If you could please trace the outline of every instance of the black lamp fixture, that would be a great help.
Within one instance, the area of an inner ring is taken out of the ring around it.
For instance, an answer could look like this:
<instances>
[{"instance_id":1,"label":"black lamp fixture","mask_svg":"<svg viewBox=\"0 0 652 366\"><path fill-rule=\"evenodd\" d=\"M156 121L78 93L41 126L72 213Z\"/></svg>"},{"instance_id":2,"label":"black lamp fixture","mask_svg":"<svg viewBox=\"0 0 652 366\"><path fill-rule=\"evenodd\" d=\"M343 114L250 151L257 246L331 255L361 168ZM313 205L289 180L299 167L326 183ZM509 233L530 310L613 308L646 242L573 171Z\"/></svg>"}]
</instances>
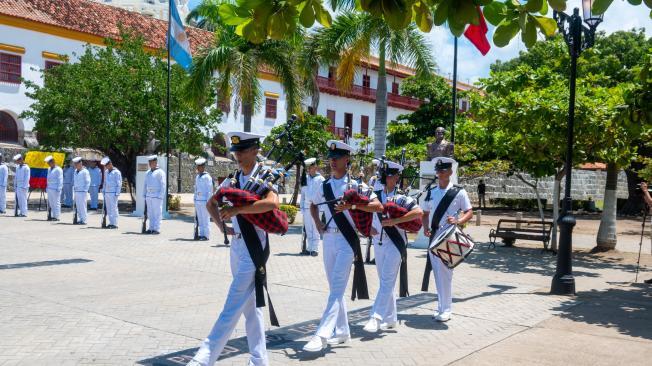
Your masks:
<instances>
[{"instance_id":1,"label":"black lamp fixture","mask_svg":"<svg viewBox=\"0 0 652 366\"><path fill-rule=\"evenodd\" d=\"M551 284L551 294L562 295L575 295L575 283L572 271L572 232L577 220L572 214L571 182L574 136L575 93L576 85L577 59L582 51L593 46L597 26L603 21L603 16L592 14L593 0L582 0L583 13L584 19L579 15L579 9L575 8L572 15L568 15L562 12L553 11L553 17L557 23L559 31L563 34L565 41L569 48L570 58L570 80L569 109L567 131L567 147L565 163L565 192L562 209L562 214L559 219L560 234L556 271ZM582 19L586 25L582 25Z\"/></svg>"}]
</instances>

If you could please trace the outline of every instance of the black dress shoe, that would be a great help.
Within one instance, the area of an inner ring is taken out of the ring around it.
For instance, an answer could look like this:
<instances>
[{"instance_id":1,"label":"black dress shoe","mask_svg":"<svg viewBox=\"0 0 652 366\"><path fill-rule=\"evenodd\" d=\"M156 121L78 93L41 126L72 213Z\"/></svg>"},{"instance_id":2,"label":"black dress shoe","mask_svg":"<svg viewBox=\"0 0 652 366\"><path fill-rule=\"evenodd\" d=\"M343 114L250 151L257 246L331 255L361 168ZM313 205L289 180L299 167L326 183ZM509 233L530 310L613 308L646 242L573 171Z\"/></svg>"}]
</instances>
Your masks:
<instances>
[{"instance_id":1,"label":"black dress shoe","mask_svg":"<svg viewBox=\"0 0 652 366\"><path fill-rule=\"evenodd\" d=\"M652 284L652 277L651 279L645 280L644 283L648 284Z\"/></svg>"},{"instance_id":2,"label":"black dress shoe","mask_svg":"<svg viewBox=\"0 0 652 366\"><path fill-rule=\"evenodd\" d=\"M310 252L306 250L302 250L300 254L303 255L310 255Z\"/></svg>"},{"instance_id":3,"label":"black dress shoe","mask_svg":"<svg viewBox=\"0 0 652 366\"><path fill-rule=\"evenodd\" d=\"M58 218L53 218L50 220L56 222L60 221Z\"/></svg>"},{"instance_id":4,"label":"black dress shoe","mask_svg":"<svg viewBox=\"0 0 652 366\"><path fill-rule=\"evenodd\" d=\"M312 257L316 257L318 256L318 252L316 251L311 251L310 254Z\"/></svg>"},{"instance_id":5,"label":"black dress shoe","mask_svg":"<svg viewBox=\"0 0 652 366\"><path fill-rule=\"evenodd\" d=\"M147 230L143 233L146 234L152 234L152 230Z\"/></svg>"},{"instance_id":6,"label":"black dress shoe","mask_svg":"<svg viewBox=\"0 0 652 366\"><path fill-rule=\"evenodd\" d=\"M161 233L157 231L151 231L151 234L154 235L158 235Z\"/></svg>"},{"instance_id":7,"label":"black dress shoe","mask_svg":"<svg viewBox=\"0 0 652 366\"><path fill-rule=\"evenodd\" d=\"M210 240L208 238L204 236L201 236L197 239L200 241L206 241Z\"/></svg>"}]
</instances>

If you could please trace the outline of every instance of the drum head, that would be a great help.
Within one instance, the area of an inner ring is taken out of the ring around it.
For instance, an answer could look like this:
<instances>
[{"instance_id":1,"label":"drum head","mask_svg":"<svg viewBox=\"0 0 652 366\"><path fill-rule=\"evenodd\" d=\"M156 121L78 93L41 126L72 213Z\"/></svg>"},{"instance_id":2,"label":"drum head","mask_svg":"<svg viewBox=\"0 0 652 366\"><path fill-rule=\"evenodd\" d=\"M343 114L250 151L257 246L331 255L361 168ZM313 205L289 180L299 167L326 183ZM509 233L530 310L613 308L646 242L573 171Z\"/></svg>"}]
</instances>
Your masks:
<instances>
[{"instance_id":1,"label":"drum head","mask_svg":"<svg viewBox=\"0 0 652 366\"><path fill-rule=\"evenodd\" d=\"M431 248L435 246L443 240L449 236L455 231L456 227L455 225L447 224L447 226L444 226L435 237L430 244L429 248Z\"/></svg>"}]
</instances>

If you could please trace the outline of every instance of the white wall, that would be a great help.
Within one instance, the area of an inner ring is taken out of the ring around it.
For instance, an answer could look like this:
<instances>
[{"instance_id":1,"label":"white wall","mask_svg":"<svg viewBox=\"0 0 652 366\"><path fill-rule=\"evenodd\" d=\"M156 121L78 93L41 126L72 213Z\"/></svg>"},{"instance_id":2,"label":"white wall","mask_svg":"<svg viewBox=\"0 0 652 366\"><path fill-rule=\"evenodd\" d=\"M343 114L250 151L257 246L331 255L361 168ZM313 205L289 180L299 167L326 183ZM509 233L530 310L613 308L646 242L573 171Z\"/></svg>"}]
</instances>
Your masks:
<instances>
[{"instance_id":1,"label":"white wall","mask_svg":"<svg viewBox=\"0 0 652 366\"><path fill-rule=\"evenodd\" d=\"M42 85L42 70L45 66L45 61L56 61L43 58L42 53L43 51L70 56L71 62L76 59L72 53L82 54L84 43L78 41L0 24L0 43L21 47L25 48L25 54L21 54L21 71L22 77ZM30 107L33 101L24 94L27 90L23 84L0 83L0 110L7 112L15 118ZM30 119L17 119L20 137L24 131L31 131L34 127L34 121ZM24 130L20 131L21 126ZM12 53L5 51L0 52Z\"/></svg>"}]
</instances>

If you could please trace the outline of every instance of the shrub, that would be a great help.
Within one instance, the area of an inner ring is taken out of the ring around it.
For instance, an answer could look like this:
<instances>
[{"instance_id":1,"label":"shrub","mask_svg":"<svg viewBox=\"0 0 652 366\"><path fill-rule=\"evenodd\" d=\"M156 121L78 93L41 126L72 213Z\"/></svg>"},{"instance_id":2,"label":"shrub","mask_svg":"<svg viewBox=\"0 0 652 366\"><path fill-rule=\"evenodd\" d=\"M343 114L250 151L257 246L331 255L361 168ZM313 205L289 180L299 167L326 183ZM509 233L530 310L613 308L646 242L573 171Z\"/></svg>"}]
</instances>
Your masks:
<instances>
[{"instance_id":1,"label":"shrub","mask_svg":"<svg viewBox=\"0 0 652 366\"><path fill-rule=\"evenodd\" d=\"M281 204L280 206L280 210L286 213L288 217L288 221L290 225L293 223L296 217L298 210L297 206L286 204Z\"/></svg>"},{"instance_id":2,"label":"shrub","mask_svg":"<svg viewBox=\"0 0 652 366\"><path fill-rule=\"evenodd\" d=\"M181 197L182 196L178 195L169 194L168 197L168 207L169 211L177 211L180 209L181 201Z\"/></svg>"}]
</instances>

